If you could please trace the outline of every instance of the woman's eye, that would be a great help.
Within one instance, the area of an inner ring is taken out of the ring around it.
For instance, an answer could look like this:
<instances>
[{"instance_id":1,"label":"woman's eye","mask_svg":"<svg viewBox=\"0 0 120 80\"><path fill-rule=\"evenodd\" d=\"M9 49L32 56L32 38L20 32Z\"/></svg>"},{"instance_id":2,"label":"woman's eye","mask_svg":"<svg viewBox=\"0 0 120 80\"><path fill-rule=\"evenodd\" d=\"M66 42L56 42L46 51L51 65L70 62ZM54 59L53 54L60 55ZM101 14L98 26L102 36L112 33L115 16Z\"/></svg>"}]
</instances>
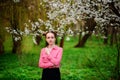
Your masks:
<instances>
[{"instance_id":1,"label":"woman's eye","mask_svg":"<svg viewBox=\"0 0 120 80\"><path fill-rule=\"evenodd\" d=\"M50 37L53 39L54 39L54 37Z\"/></svg>"},{"instance_id":2,"label":"woman's eye","mask_svg":"<svg viewBox=\"0 0 120 80\"><path fill-rule=\"evenodd\" d=\"M48 40L50 37L47 37Z\"/></svg>"}]
</instances>

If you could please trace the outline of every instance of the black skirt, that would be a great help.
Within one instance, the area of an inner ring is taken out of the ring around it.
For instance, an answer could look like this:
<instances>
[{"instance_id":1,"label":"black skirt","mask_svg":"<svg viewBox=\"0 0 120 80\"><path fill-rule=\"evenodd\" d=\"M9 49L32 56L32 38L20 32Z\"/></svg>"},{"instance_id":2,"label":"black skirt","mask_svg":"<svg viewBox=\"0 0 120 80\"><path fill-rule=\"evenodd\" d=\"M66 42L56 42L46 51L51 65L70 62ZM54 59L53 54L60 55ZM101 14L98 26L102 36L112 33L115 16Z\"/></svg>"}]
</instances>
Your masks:
<instances>
[{"instance_id":1,"label":"black skirt","mask_svg":"<svg viewBox=\"0 0 120 80\"><path fill-rule=\"evenodd\" d=\"M40 80L61 80L60 72L59 68L45 68L47 69L43 69L42 75L42 79Z\"/></svg>"}]
</instances>

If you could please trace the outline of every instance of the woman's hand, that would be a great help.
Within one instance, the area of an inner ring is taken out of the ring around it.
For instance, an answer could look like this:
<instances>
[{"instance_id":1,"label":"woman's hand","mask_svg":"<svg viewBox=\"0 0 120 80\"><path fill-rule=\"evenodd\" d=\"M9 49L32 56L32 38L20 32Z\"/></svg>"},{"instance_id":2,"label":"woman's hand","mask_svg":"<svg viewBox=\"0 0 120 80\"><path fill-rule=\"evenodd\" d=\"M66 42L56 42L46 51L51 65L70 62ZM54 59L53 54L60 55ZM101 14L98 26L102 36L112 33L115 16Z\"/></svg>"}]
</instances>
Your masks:
<instances>
[{"instance_id":1,"label":"woman's hand","mask_svg":"<svg viewBox=\"0 0 120 80\"><path fill-rule=\"evenodd\" d=\"M49 56L50 52L48 48L45 48L47 56L48 54Z\"/></svg>"}]
</instances>

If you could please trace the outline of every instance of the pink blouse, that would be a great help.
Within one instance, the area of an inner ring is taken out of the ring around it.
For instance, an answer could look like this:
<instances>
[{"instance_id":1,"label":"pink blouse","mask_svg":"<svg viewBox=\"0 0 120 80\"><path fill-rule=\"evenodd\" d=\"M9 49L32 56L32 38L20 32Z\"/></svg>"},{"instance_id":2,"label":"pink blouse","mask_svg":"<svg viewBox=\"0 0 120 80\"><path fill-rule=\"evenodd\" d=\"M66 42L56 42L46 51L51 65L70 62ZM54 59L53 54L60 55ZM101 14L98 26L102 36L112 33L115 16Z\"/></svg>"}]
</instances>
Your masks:
<instances>
[{"instance_id":1,"label":"pink blouse","mask_svg":"<svg viewBox=\"0 0 120 80\"><path fill-rule=\"evenodd\" d=\"M60 66L60 62L62 57L62 53L63 49L62 48L55 45L52 49L49 55L46 53L46 49L44 48L42 48L40 55L39 64L38 64L40 68L59 68Z\"/></svg>"}]
</instances>

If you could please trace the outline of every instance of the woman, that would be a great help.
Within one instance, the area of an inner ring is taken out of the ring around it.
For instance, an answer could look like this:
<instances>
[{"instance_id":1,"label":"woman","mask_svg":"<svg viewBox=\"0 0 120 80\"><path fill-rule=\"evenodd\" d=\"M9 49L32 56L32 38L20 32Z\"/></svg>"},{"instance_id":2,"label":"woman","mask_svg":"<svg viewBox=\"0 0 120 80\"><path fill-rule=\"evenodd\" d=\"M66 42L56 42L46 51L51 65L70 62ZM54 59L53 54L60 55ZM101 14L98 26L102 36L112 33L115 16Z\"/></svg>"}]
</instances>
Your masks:
<instances>
[{"instance_id":1,"label":"woman","mask_svg":"<svg viewBox=\"0 0 120 80\"><path fill-rule=\"evenodd\" d=\"M62 48L57 46L58 45L55 45L56 40L56 36L55 32L51 31L52 32L47 32L45 36L47 45L46 46L45 48L42 48L40 55L39 63L39 67L42 68L43 68L42 76L42 80L61 80L60 72L59 67L60 69L60 62L62 57L62 53L63 49Z\"/></svg>"}]
</instances>

